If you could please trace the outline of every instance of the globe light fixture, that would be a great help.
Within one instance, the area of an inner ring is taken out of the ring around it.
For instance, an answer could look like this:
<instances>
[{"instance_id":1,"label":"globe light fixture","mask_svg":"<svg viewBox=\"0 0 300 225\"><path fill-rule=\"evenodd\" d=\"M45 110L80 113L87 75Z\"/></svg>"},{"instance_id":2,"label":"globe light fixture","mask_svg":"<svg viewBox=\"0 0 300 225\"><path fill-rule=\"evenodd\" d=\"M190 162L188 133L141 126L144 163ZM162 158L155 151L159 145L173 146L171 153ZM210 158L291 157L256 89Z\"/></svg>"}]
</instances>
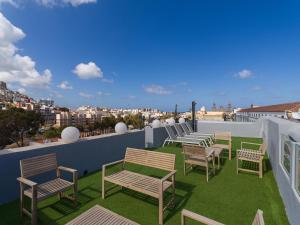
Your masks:
<instances>
[{"instance_id":1,"label":"globe light fixture","mask_svg":"<svg viewBox=\"0 0 300 225\"><path fill-rule=\"evenodd\" d=\"M122 122L118 122L115 126L115 132L119 134L125 134L127 132L127 128L126 124Z\"/></svg>"},{"instance_id":2,"label":"globe light fixture","mask_svg":"<svg viewBox=\"0 0 300 225\"><path fill-rule=\"evenodd\" d=\"M162 125L161 124L160 120L156 119L152 122L152 127L154 128L158 128Z\"/></svg>"},{"instance_id":3,"label":"globe light fixture","mask_svg":"<svg viewBox=\"0 0 300 225\"><path fill-rule=\"evenodd\" d=\"M168 125L174 125L175 123L175 119L173 118L169 118L167 121Z\"/></svg>"},{"instance_id":4,"label":"globe light fixture","mask_svg":"<svg viewBox=\"0 0 300 225\"><path fill-rule=\"evenodd\" d=\"M61 138L64 143L72 143L78 141L80 137L80 133L78 129L75 127L69 126L71 127L67 127L62 131L61 136Z\"/></svg>"},{"instance_id":5,"label":"globe light fixture","mask_svg":"<svg viewBox=\"0 0 300 225\"><path fill-rule=\"evenodd\" d=\"M185 119L184 118L180 118L179 121L179 123L185 123Z\"/></svg>"}]
</instances>

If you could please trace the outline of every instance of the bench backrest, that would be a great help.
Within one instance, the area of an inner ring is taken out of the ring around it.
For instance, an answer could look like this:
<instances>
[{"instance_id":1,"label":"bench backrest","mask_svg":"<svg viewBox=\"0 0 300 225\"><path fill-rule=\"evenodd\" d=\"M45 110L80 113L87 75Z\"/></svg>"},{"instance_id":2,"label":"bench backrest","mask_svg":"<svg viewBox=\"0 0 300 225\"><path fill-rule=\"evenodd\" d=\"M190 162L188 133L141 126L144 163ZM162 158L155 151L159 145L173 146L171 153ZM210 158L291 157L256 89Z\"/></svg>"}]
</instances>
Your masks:
<instances>
[{"instance_id":1,"label":"bench backrest","mask_svg":"<svg viewBox=\"0 0 300 225\"><path fill-rule=\"evenodd\" d=\"M206 156L206 152L205 147L200 146L196 145L190 145L184 144L182 145L183 153L184 155L191 156L203 157L204 159Z\"/></svg>"},{"instance_id":2,"label":"bench backrest","mask_svg":"<svg viewBox=\"0 0 300 225\"><path fill-rule=\"evenodd\" d=\"M265 225L263 215L263 211L259 209L258 209L254 219L252 223L252 225Z\"/></svg>"},{"instance_id":3,"label":"bench backrest","mask_svg":"<svg viewBox=\"0 0 300 225\"><path fill-rule=\"evenodd\" d=\"M30 177L47 172L54 170L57 168L57 160L55 152L50 154L42 155L43 156L38 156L21 160L20 159L20 163L21 177L27 178Z\"/></svg>"},{"instance_id":4,"label":"bench backrest","mask_svg":"<svg viewBox=\"0 0 300 225\"><path fill-rule=\"evenodd\" d=\"M145 166L168 171L173 171L175 168L175 154L166 153L151 151L139 149L127 148L126 151L124 162L126 162Z\"/></svg>"},{"instance_id":5,"label":"bench backrest","mask_svg":"<svg viewBox=\"0 0 300 225\"><path fill-rule=\"evenodd\" d=\"M217 140L223 140L231 142L231 132L216 132L215 135L215 137L213 137Z\"/></svg>"}]
</instances>

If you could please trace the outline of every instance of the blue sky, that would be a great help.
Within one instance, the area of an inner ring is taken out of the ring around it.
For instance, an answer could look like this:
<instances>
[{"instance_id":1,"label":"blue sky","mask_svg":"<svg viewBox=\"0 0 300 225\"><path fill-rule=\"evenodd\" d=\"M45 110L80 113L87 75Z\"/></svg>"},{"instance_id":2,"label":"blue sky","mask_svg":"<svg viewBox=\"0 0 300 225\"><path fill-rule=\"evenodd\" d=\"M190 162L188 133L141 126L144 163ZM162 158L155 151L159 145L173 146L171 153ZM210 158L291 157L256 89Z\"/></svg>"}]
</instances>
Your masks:
<instances>
[{"instance_id":1,"label":"blue sky","mask_svg":"<svg viewBox=\"0 0 300 225\"><path fill-rule=\"evenodd\" d=\"M12 45L16 48L0 55L0 79L7 81L10 87L22 91L35 98L52 97L59 105L73 107L86 104L111 107L153 107L165 110L173 110L175 104L179 104L179 110L189 110L192 100L196 100L199 108L204 105L210 108L214 101L219 105L226 105L230 100L236 107L248 107L251 103L258 105L295 101L299 101L300 64L300 1L294 1L194 1L82 0L1 0L0 35L5 38L5 49ZM21 62L17 59L16 54L22 58Z\"/></svg>"}]
</instances>

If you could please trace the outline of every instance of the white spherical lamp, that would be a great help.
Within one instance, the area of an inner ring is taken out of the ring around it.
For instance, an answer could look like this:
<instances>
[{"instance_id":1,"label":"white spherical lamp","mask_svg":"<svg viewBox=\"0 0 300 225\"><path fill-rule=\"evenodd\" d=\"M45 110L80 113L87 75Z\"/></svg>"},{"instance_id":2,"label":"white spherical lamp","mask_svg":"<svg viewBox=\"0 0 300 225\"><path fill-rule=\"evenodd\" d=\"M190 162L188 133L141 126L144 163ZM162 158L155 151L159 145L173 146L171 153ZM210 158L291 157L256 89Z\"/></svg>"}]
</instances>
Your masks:
<instances>
[{"instance_id":1,"label":"white spherical lamp","mask_svg":"<svg viewBox=\"0 0 300 225\"><path fill-rule=\"evenodd\" d=\"M127 132L127 128L126 124L122 122L118 122L115 126L115 132L119 134L123 134Z\"/></svg>"},{"instance_id":2,"label":"white spherical lamp","mask_svg":"<svg viewBox=\"0 0 300 225\"><path fill-rule=\"evenodd\" d=\"M169 118L167 121L168 125L174 125L175 123L175 119L173 118Z\"/></svg>"},{"instance_id":3,"label":"white spherical lamp","mask_svg":"<svg viewBox=\"0 0 300 225\"><path fill-rule=\"evenodd\" d=\"M179 121L179 123L185 123L185 119L184 118L180 118Z\"/></svg>"},{"instance_id":4,"label":"white spherical lamp","mask_svg":"<svg viewBox=\"0 0 300 225\"><path fill-rule=\"evenodd\" d=\"M160 121L157 119L155 119L152 123L152 127L155 128L159 128L161 125Z\"/></svg>"},{"instance_id":5,"label":"white spherical lamp","mask_svg":"<svg viewBox=\"0 0 300 225\"><path fill-rule=\"evenodd\" d=\"M67 127L62 131L61 136L61 138L64 143L71 143L75 142L79 140L80 134L79 130L75 127L69 126L71 127Z\"/></svg>"}]
</instances>

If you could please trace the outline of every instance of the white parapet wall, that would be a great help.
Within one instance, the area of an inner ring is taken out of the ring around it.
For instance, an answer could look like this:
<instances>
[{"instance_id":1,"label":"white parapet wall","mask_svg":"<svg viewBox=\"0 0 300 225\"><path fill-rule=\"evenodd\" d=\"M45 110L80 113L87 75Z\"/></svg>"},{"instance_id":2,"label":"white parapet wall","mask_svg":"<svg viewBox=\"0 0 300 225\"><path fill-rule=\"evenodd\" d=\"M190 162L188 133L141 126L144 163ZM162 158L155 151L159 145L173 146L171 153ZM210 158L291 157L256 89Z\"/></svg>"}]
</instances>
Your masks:
<instances>
[{"instance_id":1,"label":"white parapet wall","mask_svg":"<svg viewBox=\"0 0 300 225\"><path fill-rule=\"evenodd\" d=\"M232 134L232 136L243 137L250 137L261 138L262 136L262 128L263 130L262 124L262 120L258 120L258 121L252 123L248 122L241 122L221 121L198 121L197 124L197 130L198 132L207 133L214 133L220 131L230 131Z\"/></svg>"},{"instance_id":2,"label":"white parapet wall","mask_svg":"<svg viewBox=\"0 0 300 225\"><path fill-rule=\"evenodd\" d=\"M296 127L300 127L300 123L293 122L286 120L273 117L269 117L263 121L264 133L265 139L268 145L268 154L270 162L272 166L272 170L285 206L288 218L291 225L300 225L300 197L299 193L297 193L295 185L296 177L296 169L300 170L296 166L296 156L297 156L295 148L291 148L291 151L289 156L290 164L290 175L287 174L283 166L282 159L283 150L282 147L282 136L288 136L290 130Z\"/></svg>"},{"instance_id":3,"label":"white parapet wall","mask_svg":"<svg viewBox=\"0 0 300 225\"><path fill-rule=\"evenodd\" d=\"M50 153L57 153L58 162L61 165L77 169L79 172L79 176L81 176L85 173L100 171L103 164L122 159L123 158L127 147L141 148L145 148L145 133L143 129L142 131L135 131L120 135L118 134L114 134L95 136L82 139L77 142L69 144L60 143L58 142L12 149L0 150L0 176L2 185L0 185L0 204L12 201L19 197L19 185L16 178L20 176L20 172L19 161L22 159ZM38 178L40 180L44 180L50 176L54 176L54 173L50 174L46 174Z\"/></svg>"}]
</instances>

